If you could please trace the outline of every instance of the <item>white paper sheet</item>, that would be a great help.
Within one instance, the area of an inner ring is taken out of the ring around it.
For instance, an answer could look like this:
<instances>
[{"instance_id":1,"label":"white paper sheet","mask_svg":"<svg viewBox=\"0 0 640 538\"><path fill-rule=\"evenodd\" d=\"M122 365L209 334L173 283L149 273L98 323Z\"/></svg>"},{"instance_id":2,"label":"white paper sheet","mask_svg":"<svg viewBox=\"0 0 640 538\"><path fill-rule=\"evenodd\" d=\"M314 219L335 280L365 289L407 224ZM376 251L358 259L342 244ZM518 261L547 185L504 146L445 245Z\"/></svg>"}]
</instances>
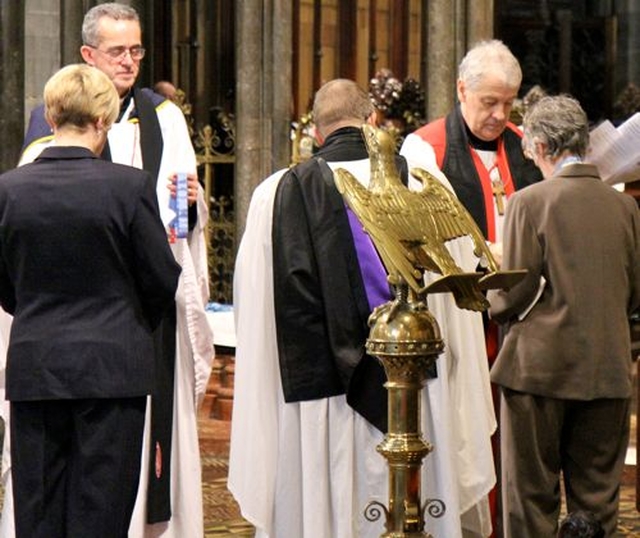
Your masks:
<instances>
[{"instance_id":1,"label":"white paper sheet","mask_svg":"<svg viewBox=\"0 0 640 538\"><path fill-rule=\"evenodd\" d=\"M608 120L604 121L590 133L590 146L586 157L586 161L596 165L603 180L611 185L640 180L640 113L636 113L624 123L617 128Z\"/></svg>"}]
</instances>

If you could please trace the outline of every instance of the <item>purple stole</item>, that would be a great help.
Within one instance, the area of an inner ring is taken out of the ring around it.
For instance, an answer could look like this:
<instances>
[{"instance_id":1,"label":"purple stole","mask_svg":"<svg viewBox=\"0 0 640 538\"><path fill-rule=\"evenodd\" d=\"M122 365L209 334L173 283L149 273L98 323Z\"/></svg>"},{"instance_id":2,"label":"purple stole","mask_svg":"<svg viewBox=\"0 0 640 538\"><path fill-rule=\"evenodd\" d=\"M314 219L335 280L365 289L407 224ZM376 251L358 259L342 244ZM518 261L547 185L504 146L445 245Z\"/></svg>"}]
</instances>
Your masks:
<instances>
[{"instance_id":1,"label":"purple stole","mask_svg":"<svg viewBox=\"0 0 640 538\"><path fill-rule=\"evenodd\" d=\"M362 225L353 211L348 207L346 207L347 215L353 238L356 252L365 289L369 305L371 311L376 307L394 298L387 279L387 273L383 265L370 237L364 230Z\"/></svg>"}]
</instances>

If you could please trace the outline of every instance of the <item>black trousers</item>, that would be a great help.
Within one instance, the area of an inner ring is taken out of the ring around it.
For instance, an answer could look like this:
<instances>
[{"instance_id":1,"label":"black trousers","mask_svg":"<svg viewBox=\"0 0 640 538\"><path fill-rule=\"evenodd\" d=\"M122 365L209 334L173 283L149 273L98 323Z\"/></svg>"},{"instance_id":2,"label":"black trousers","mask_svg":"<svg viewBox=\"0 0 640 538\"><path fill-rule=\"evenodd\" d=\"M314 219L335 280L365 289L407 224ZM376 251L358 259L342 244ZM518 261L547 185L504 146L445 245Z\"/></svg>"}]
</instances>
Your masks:
<instances>
[{"instance_id":1,"label":"black trousers","mask_svg":"<svg viewBox=\"0 0 640 538\"><path fill-rule=\"evenodd\" d=\"M122 399L53 400L26 402L11 402L11 452L16 538L126 538L138 488L146 401L146 396Z\"/></svg>"}]
</instances>

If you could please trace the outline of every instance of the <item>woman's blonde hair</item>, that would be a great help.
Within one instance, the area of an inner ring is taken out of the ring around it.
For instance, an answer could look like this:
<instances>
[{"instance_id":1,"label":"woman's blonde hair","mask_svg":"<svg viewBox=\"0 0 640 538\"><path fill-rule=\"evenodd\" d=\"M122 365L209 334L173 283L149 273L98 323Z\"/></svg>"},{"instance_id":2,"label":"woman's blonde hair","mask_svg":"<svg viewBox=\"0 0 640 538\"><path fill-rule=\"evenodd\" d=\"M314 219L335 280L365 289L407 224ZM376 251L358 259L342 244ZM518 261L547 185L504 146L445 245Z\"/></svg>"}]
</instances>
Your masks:
<instances>
[{"instance_id":1,"label":"woman's blonde hair","mask_svg":"<svg viewBox=\"0 0 640 538\"><path fill-rule=\"evenodd\" d=\"M58 128L65 127L72 127L79 130L84 130L87 126L102 119L103 127L108 129L118 116L119 110L119 97L113 84L106 74L94 67L84 64L73 64L62 68L49 79L44 88L44 94L45 116L48 122Z\"/></svg>"}]
</instances>

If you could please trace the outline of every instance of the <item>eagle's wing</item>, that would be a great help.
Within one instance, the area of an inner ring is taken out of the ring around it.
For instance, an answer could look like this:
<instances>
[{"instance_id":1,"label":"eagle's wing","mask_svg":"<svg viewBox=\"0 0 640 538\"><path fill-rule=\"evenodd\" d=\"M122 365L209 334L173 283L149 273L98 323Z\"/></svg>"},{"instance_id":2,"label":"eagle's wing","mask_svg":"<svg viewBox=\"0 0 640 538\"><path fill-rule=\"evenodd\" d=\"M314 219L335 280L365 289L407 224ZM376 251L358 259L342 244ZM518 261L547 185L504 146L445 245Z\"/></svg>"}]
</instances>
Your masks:
<instances>
[{"instance_id":1,"label":"eagle's wing","mask_svg":"<svg viewBox=\"0 0 640 538\"><path fill-rule=\"evenodd\" d=\"M411 170L411 174L421 182L423 187L419 193L422 197L425 205L431 212L434 224L441 238L446 241L464 236L470 236L474 245L474 252L479 258L485 257L491 271L497 271L498 267L490 252L482 233L469 213L456 196L435 177L424 169L415 168Z\"/></svg>"},{"instance_id":2,"label":"eagle's wing","mask_svg":"<svg viewBox=\"0 0 640 538\"><path fill-rule=\"evenodd\" d=\"M371 238L389 274L390 281L397 285L401 277L419 296L425 293L451 291L459 307L474 310L485 310L487 304L478 287L479 273L463 274L434 229L428 228L432 221L424 204L416 203L421 195L410 191L403 185L374 192L362 186L356 178L345 169L337 169L334 173L335 183L344 200L358 217L364 228ZM422 273L426 269L442 274L443 278L425 287Z\"/></svg>"},{"instance_id":3,"label":"eagle's wing","mask_svg":"<svg viewBox=\"0 0 640 538\"><path fill-rule=\"evenodd\" d=\"M470 236L473 242L475 255L486 260L489 272L478 281L479 289L510 288L522 279L527 272L523 270L500 271L498 266L490 251L482 233L473 219L455 195L436 178L424 169L412 169L411 174L422 182L423 188L419 193L424 197L425 203L433 210L438 222L433 224L445 238L450 239L464 235Z\"/></svg>"},{"instance_id":4,"label":"eagle's wing","mask_svg":"<svg viewBox=\"0 0 640 538\"><path fill-rule=\"evenodd\" d=\"M365 230L371 238L391 278L395 279L400 276L417 292L421 287L422 273L414 267L414 254L407 249L401 240L402 234L408 227L406 223L402 222L402 204L387 193L382 194L373 192L361 185L359 181L347 170L338 168L333 172L336 186L346 202L358 217Z\"/></svg>"}]
</instances>

